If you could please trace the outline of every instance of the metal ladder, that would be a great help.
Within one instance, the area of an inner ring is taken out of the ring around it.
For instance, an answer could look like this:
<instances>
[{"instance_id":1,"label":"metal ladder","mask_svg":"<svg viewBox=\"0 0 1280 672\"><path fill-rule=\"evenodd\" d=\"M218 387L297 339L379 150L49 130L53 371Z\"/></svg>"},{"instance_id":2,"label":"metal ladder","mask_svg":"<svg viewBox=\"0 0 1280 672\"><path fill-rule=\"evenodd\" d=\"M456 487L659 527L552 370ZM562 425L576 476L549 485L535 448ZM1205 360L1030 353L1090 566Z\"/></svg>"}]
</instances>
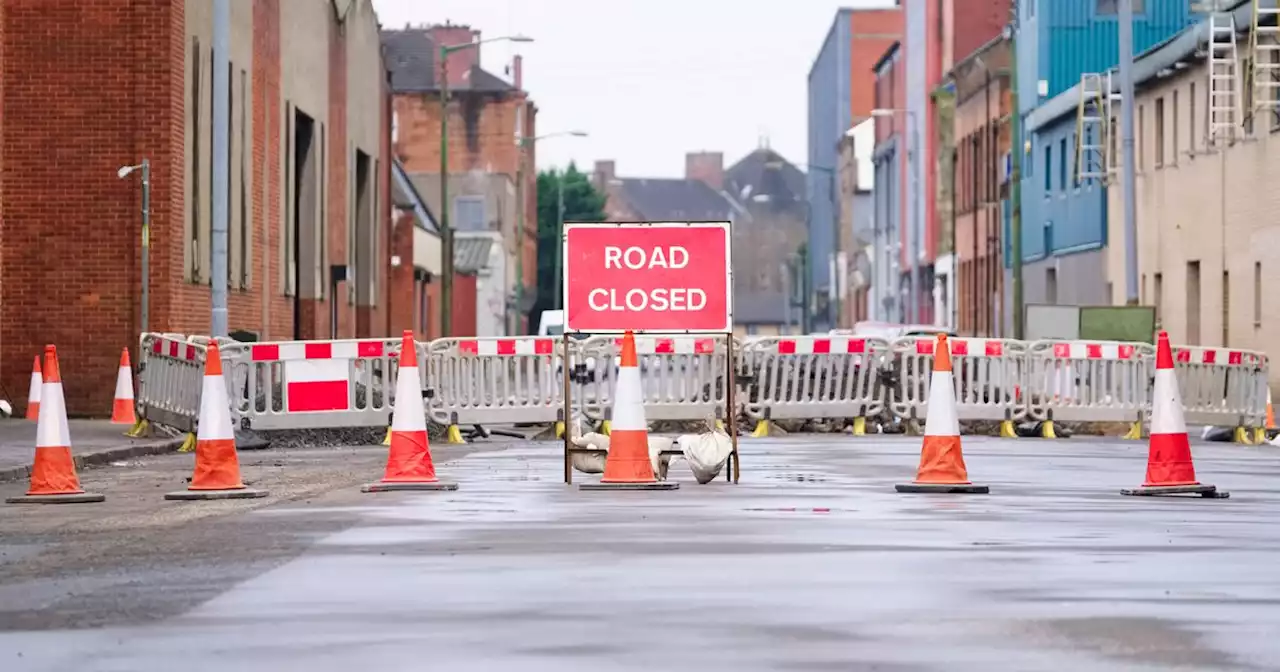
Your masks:
<instances>
[{"instance_id":1,"label":"metal ladder","mask_svg":"<svg viewBox=\"0 0 1280 672\"><path fill-rule=\"evenodd\" d=\"M1112 173L1113 161L1110 155L1111 79L1110 72L1105 74L1085 73L1081 75L1077 113L1076 135L1075 180L1080 183L1090 179L1107 181Z\"/></svg>"},{"instance_id":2,"label":"metal ladder","mask_svg":"<svg viewBox=\"0 0 1280 672\"><path fill-rule=\"evenodd\" d=\"M1249 74L1252 91L1252 103L1250 113L1256 116L1262 112L1280 113L1280 24L1280 8L1263 6L1262 0L1253 0L1252 23L1250 35L1249 61Z\"/></svg>"},{"instance_id":3,"label":"metal ladder","mask_svg":"<svg viewBox=\"0 0 1280 672\"><path fill-rule=\"evenodd\" d=\"M1209 124L1207 144L1214 147L1235 141L1243 120L1240 115L1239 60L1234 17L1229 13L1210 14L1208 44L1209 86L1208 97Z\"/></svg>"}]
</instances>

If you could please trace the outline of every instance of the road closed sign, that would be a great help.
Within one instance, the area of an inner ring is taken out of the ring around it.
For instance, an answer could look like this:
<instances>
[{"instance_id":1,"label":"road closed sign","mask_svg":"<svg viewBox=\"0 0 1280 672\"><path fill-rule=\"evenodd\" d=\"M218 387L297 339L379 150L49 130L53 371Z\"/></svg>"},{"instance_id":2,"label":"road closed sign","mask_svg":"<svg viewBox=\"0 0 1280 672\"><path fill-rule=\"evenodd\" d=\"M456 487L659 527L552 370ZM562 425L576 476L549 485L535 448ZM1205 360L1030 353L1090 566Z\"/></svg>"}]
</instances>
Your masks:
<instances>
[{"instance_id":1,"label":"road closed sign","mask_svg":"<svg viewBox=\"0 0 1280 672\"><path fill-rule=\"evenodd\" d=\"M629 330L641 332L727 332L732 330L732 304L729 224L725 222L701 223L632 223L566 224L564 233L565 327L568 332L611 333Z\"/></svg>"}]
</instances>

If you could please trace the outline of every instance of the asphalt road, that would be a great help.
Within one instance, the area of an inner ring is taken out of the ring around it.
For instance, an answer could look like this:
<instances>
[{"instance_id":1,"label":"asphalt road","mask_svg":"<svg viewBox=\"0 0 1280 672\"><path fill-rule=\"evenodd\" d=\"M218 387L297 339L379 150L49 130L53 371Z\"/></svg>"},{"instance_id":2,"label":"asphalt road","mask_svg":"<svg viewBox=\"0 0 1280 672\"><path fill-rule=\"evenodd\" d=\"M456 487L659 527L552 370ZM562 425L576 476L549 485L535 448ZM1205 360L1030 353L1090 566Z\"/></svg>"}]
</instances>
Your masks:
<instances>
[{"instance_id":1,"label":"asphalt road","mask_svg":"<svg viewBox=\"0 0 1280 672\"><path fill-rule=\"evenodd\" d=\"M274 490L272 499L204 504L163 502L160 493L179 485L187 456L148 457L138 465L82 473L111 497L104 506L0 509L0 671L293 670L588 670L889 670L1280 670L1280 531L1280 450L1222 445L1196 445L1200 479L1232 491L1231 500L1156 500L1118 495L1143 479L1146 445L1075 438L1064 441L965 439L971 478L992 487L991 496L899 495L891 487L915 474L918 438L791 437L744 441L743 484L696 485L683 465L673 466L678 492L583 493L562 487L555 445L530 442L441 452L440 472L462 483L455 493L362 495L356 486L377 476L382 453L375 448L246 455L246 477Z\"/></svg>"}]
</instances>

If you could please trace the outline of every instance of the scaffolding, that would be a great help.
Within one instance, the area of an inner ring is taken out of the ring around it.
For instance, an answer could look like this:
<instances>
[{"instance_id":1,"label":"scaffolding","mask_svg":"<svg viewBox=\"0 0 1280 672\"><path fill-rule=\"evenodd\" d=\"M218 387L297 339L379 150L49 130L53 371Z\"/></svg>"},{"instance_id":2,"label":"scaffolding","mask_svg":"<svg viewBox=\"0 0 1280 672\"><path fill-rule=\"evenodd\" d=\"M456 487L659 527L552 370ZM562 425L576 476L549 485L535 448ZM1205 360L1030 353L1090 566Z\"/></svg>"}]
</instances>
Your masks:
<instances>
[{"instance_id":1,"label":"scaffolding","mask_svg":"<svg viewBox=\"0 0 1280 672\"><path fill-rule=\"evenodd\" d=\"M1090 180L1097 180L1108 183L1114 175L1117 167L1112 139L1113 127L1111 123L1113 104L1119 96L1113 92L1112 72L1102 73L1084 73L1081 77L1077 110L1076 139L1075 182L1080 183Z\"/></svg>"}]
</instances>

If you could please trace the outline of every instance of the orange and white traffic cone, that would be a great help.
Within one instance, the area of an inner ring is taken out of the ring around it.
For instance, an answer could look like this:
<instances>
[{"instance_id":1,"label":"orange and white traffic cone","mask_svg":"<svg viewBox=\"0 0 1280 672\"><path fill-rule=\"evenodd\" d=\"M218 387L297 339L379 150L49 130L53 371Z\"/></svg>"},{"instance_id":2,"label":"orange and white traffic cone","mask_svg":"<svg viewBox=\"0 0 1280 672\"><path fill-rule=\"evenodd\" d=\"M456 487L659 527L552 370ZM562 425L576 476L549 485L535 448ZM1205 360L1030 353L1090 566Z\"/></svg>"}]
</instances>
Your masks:
<instances>
[{"instance_id":1,"label":"orange and white traffic cone","mask_svg":"<svg viewBox=\"0 0 1280 672\"><path fill-rule=\"evenodd\" d=\"M626 331L622 343L621 354L614 393L609 447L603 477L599 483L587 483L579 485L580 490L670 490L679 488L678 482L657 480L649 452L648 431L643 401L643 391L634 335L631 331Z\"/></svg>"},{"instance_id":2,"label":"orange and white traffic cone","mask_svg":"<svg viewBox=\"0 0 1280 672\"><path fill-rule=\"evenodd\" d=\"M114 399L111 423L116 424L135 425L137 421L134 404L134 396L132 374L129 352L126 347L122 352L119 368Z\"/></svg>"},{"instance_id":3,"label":"orange and white traffic cone","mask_svg":"<svg viewBox=\"0 0 1280 672\"><path fill-rule=\"evenodd\" d=\"M210 342L207 348L196 440L194 471L187 490L167 493L165 500L203 500L260 498L268 495L268 491L248 488L242 482L236 449L234 431L230 414L230 405L219 348L217 342Z\"/></svg>"},{"instance_id":4,"label":"orange and white traffic cone","mask_svg":"<svg viewBox=\"0 0 1280 672\"><path fill-rule=\"evenodd\" d=\"M84 492L80 485L73 458L64 398L55 345L46 345L45 350L34 463L30 474L30 486L27 495L5 499L9 503L93 503L105 501L105 495Z\"/></svg>"},{"instance_id":5,"label":"orange and white traffic cone","mask_svg":"<svg viewBox=\"0 0 1280 672\"><path fill-rule=\"evenodd\" d=\"M1270 435L1274 433L1276 428L1275 420L1275 416L1272 404L1272 392L1268 383L1266 401L1265 419L1264 426L1256 429L1253 444L1260 445L1268 441Z\"/></svg>"},{"instance_id":6,"label":"orange and white traffic cone","mask_svg":"<svg viewBox=\"0 0 1280 672\"><path fill-rule=\"evenodd\" d=\"M897 492L908 493L952 493L989 494L989 486L975 485L969 481L963 455L948 341L946 334L938 334L935 346L933 370L931 376L925 432L917 477L912 483L895 485Z\"/></svg>"},{"instance_id":7,"label":"orange and white traffic cone","mask_svg":"<svg viewBox=\"0 0 1280 672\"><path fill-rule=\"evenodd\" d=\"M388 460L382 481L362 486L362 492L413 491L450 491L459 489L457 483L438 481L430 451L425 411L422 401L422 387L413 332L406 330L403 334L398 366L394 407L390 431Z\"/></svg>"},{"instance_id":8,"label":"orange and white traffic cone","mask_svg":"<svg viewBox=\"0 0 1280 672\"><path fill-rule=\"evenodd\" d=\"M1197 494L1209 498L1227 498L1229 493L1217 490L1216 486L1199 483L1196 478L1168 334L1162 330L1158 336L1156 366L1154 380L1147 474L1144 484L1137 488L1120 490L1122 495L1149 496L1188 494Z\"/></svg>"},{"instance_id":9,"label":"orange and white traffic cone","mask_svg":"<svg viewBox=\"0 0 1280 672\"><path fill-rule=\"evenodd\" d=\"M41 391L44 384L41 367L40 356L36 355L34 359L33 368L31 377L27 408L25 416L27 420L37 421L39 417L39 412L41 395Z\"/></svg>"}]
</instances>

